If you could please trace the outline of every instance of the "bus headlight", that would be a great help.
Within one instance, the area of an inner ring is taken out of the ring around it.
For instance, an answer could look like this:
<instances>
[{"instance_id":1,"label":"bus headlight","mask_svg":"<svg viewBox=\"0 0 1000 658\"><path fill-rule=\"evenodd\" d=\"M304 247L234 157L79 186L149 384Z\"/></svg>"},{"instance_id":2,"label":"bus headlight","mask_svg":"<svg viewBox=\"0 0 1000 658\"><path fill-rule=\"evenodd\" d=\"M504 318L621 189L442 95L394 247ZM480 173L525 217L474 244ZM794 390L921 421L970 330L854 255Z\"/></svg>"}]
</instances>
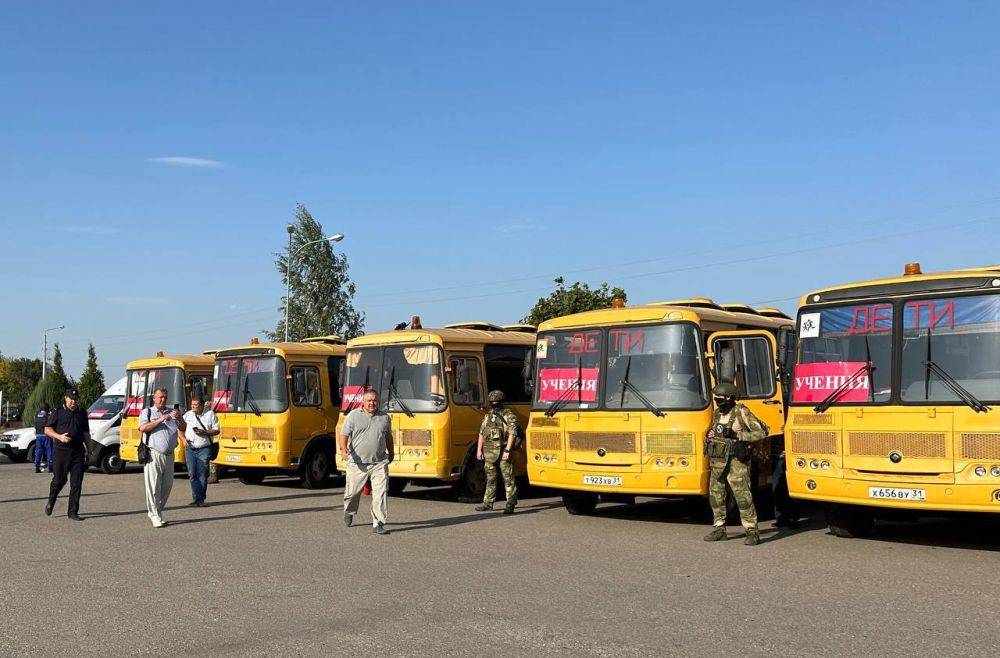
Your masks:
<instances>
[{"instance_id":1,"label":"bus headlight","mask_svg":"<svg viewBox=\"0 0 1000 658\"><path fill-rule=\"evenodd\" d=\"M982 477L986 475L986 468L983 466L977 466L974 471L977 476Z\"/></svg>"},{"instance_id":2,"label":"bus headlight","mask_svg":"<svg viewBox=\"0 0 1000 658\"><path fill-rule=\"evenodd\" d=\"M428 450L424 450L423 452L423 456L429 456L429 452Z\"/></svg>"},{"instance_id":3,"label":"bus headlight","mask_svg":"<svg viewBox=\"0 0 1000 658\"><path fill-rule=\"evenodd\" d=\"M796 461L796 467L801 469L806 467L806 463L805 459L799 457Z\"/></svg>"},{"instance_id":4,"label":"bus headlight","mask_svg":"<svg viewBox=\"0 0 1000 658\"><path fill-rule=\"evenodd\" d=\"M551 458L551 463L555 463L557 462L557 458L554 454Z\"/></svg>"},{"instance_id":5,"label":"bus headlight","mask_svg":"<svg viewBox=\"0 0 1000 658\"><path fill-rule=\"evenodd\" d=\"M533 458L536 462L540 460L540 455L537 453L535 453Z\"/></svg>"},{"instance_id":6,"label":"bus headlight","mask_svg":"<svg viewBox=\"0 0 1000 658\"><path fill-rule=\"evenodd\" d=\"M673 468L675 463L673 459L669 459L667 462L667 467L672 468Z\"/></svg>"},{"instance_id":7,"label":"bus headlight","mask_svg":"<svg viewBox=\"0 0 1000 658\"><path fill-rule=\"evenodd\" d=\"M547 463L550 461L550 457L547 455L546 455L542 457L542 461L546 463Z\"/></svg>"},{"instance_id":8,"label":"bus headlight","mask_svg":"<svg viewBox=\"0 0 1000 658\"><path fill-rule=\"evenodd\" d=\"M682 467L686 467L689 465L689 461L686 459L681 459L680 462L680 466Z\"/></svg>"},{"instance_id":9,"label":"bus headlight","mask_svg":"<svg viewBox=\"0 0 1000 658\"><path fill-rule=\"evenodd\" d=\"M664 462L662 458L658 458L655 463L657 467L661 467L661 469L664 465Z\"/></svg>"},{"instance_id":10,"label":"bus headlight","mask_svg":"<svg viewBox=\"0 0 1000 658\"><path fill-rule=\"evenodd\" d=\"M993 477L1000 477L1000 466L998 466L994 465L993 467L992 465L990 472Z\"/></svg>"},{"instance_id":11,"label":"bus headlight","mask_svg":"<svg viewBox=\"0 0 1000 658\"><path fill-rule=\"evenodd\" d=\"M806 484L807 488L811 491L816 489L817 485L815 481L811 480L807 480Z\"/></svg>"},{"instance_id":12,"label":"bus headlight","mask_svg":"<svg viewBox=\"0 0 1000 658\"><path fill-rule=\"evenodd\" d=\"M817 460L813 459L814 460L811 460L809 465L811 469L816 469L819 467L819 463Z\"/></svg>"},{"instance_id":13,"label":"bus headlight","mask_svg":"<svg viewBox=\"0 0 1000 658\"><path fill-rule=\"evenodd\" d=\"M830 467L830 462L825 460L823 461L822 461L820 465L823 470L828 470Z\"/></svg>"}]
</instances>

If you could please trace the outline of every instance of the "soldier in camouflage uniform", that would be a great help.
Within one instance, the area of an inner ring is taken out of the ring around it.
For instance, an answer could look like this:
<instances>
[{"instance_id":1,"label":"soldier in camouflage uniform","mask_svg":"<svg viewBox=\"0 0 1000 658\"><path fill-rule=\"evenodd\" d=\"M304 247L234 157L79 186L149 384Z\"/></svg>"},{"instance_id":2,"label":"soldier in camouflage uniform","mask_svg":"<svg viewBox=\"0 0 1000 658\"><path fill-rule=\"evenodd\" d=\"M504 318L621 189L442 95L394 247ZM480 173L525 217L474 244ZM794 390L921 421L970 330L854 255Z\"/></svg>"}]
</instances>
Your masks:
<instances>
[{"instance_id":1,"label":"soldier in camouflage uniform","mask_svg":"<svg viewBox=\"0 0 1000 658\"><path fill-rule=\"evenodd\" d=\"M709 499L713 514L713 531L703 539L707 541L727 540L725 525L727 510L727 481L733 493L746 534L745 545L759 545L757 518L751 493L750 464L753 444L768 437L768 427L746 407L736 402L737 390L734 384L722 383L712 388L716 407L713 413L711 426L705 444L710 466Z\"/></svg>"},{"instance_id":2,"label":"soldier in camouflage uniform","mask_svg":"<svg viewBox=\"0 0 1000 658\"><path fill-rule=\"evenodd\" d=\"M483 460L486 477L486 487L483 502L475 507L476 511L492 511L496 495L497 476L496 471L498 466L503 478L506 495L506 505L503 514L513 514L517 500L517 485L513 474L512 454L518 434L517 417L512 411L504 406L504 393L498 389L490 392L488 398L492 407L485 416L479 432L477 458Z\"/></svg>"}]
</instances>

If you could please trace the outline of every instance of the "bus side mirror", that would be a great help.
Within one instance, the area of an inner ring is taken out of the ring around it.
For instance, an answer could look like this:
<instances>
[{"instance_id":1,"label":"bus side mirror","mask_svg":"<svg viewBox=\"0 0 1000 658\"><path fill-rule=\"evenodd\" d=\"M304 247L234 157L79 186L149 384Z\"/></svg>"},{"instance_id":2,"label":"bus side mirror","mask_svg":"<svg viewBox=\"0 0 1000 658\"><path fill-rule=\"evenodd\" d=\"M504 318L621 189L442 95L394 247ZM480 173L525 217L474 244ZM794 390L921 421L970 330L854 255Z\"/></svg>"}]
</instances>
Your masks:
<instances>
[{"instance_id":1,"label":"bus side mirror","mask_svg":"<svg viewBox=\"0 0 1000 658\"><path fill-rule=\"evenodd\" d=\"M522 368L522 379L524 383L524 389L526 393L530 395L533 391L534 379L533 365L534 361L535 352L533 349L526 351Z\"/></svg>"}]
</instances>

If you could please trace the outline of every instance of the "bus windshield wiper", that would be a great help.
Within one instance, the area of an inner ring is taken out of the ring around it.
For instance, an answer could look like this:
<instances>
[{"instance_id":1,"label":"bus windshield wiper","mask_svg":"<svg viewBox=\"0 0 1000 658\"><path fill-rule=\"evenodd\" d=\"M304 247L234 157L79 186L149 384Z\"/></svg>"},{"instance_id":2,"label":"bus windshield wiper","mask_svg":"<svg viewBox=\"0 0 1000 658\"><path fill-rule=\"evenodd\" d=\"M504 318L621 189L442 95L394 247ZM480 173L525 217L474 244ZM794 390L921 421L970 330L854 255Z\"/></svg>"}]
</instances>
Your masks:
<instances>
[{"instance_id":1,"label":"bus windshield wiper","mask_svg":"<svg viewBox=\"0 0 1000 658\"><path fill-rule=\"evenodd\" d=\"M850 376L836 389L829 394L826 398L813 408L814 413L824 413L839 397L843 395L858 378L863 374L867 372L869 377L869 388L873 387L873 375L874 367L869 360Z\"/></svg>"},{"instance_id":2,"label":"bus windshield wiper","mask_svg":"<svg viewBox=\"0 0 1000 658\"><path fill-rule=\"evenodd\" d=\"M663 417L664 413L649 400L634 384L629 381L629 377L631 361L631 355L627 359L624 377L620 380L621 388L620 407L624 407L624 401L626 388L632 392L656 417Z\"/></svg>"},{"instance_id":3,"label":"bus windshield wiper","mask_svg":"<svg viewBox=\"0 0 1000 658\"><path fill-rule=\"evenodd\" d=\"M576 380L569 385L557 398L544 413L548 417L554 416L561 408L567 404L571 393L576 389L578 393L578 405L582 400L582 368L580 360L578 356L578 376Z\"/></svg>"},{"instance_id":4,"label":"bus windshield wiper","mask_svg":"<svg viewBox=\"0 0 1000 658\"><path fill-rule=\"evenodd\" d=\"M407 405L403 402L394 383L394 372L395 368L393 367L391 371L390 379L388 385L387 412L391 404L393 397L395 397L396 401L400 407L408 417L413 417L414 415Z\"/></svg>"},{"instance_id":5,"label":"bus windshield wiper","mask_svg":"<svg viewBox=\"0 0 1000 658\"><path fill-rule=\"evenodd\" d=\"M261 411L254 401L253 396L248 385L248 381L249 377L247 376L244 382L244 404L249 406L254 413L258 416L262 415Z\"/></svg>"},{"instance_id":6,"label":"bus windshield wiper","mask_svg":"<svg viewBox=\"0 0 1000 658\"><path fill-rule=\"evenodd\" d=\"M973 395L939 365L929 359L923 362L928 371L932 371L966 404L971 408L978 413L983 413L988 412L990 408Z\"/></svg>"}]
</instances>

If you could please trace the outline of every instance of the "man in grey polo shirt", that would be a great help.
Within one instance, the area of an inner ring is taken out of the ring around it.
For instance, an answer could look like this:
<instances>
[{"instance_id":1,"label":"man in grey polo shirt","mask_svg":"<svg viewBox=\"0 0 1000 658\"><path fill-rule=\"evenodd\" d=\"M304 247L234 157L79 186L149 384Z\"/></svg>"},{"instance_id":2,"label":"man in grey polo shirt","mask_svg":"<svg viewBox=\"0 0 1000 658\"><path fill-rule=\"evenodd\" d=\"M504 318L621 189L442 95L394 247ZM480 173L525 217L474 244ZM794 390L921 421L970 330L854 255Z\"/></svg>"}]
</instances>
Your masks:
<instances>
[{"instance_id":1,"label":"man in grey polo shirt","mask_svg":"<svg viewBox=\"0 0 1000 658\"><path fill-rule=\"evenodd\" d=\"M139 431L148 435L145 439L150 450L150 461L144 465L145 490L148 514L154 528L161 528L166 525L162 515L172 487L174 466L174 452L178 443L177 432L186 430L186 424L177 409L171 410L167 408L167 389L158 387L153 394L153 406L142 410L139 421Z\"/></svg>"},{"instance_id":2,"label":"man in grey polo shirt","mask_svg":"<svg viewBox=\"0 0 1000 658\"><path fill-rule=\"evenodd\" d=\"M363 394L361 407L350 412L337 439L341 458L345 464L346 480L344 495L344 522L349 528L359 507L362 490L366 481L371 481L372 503L371 509L374 533L382 535L390 533L385 527L387 512L388 467L393 458L394 449L389 416L378 409L378 395L370 390Z\"/></svg>"}]
</instances>

